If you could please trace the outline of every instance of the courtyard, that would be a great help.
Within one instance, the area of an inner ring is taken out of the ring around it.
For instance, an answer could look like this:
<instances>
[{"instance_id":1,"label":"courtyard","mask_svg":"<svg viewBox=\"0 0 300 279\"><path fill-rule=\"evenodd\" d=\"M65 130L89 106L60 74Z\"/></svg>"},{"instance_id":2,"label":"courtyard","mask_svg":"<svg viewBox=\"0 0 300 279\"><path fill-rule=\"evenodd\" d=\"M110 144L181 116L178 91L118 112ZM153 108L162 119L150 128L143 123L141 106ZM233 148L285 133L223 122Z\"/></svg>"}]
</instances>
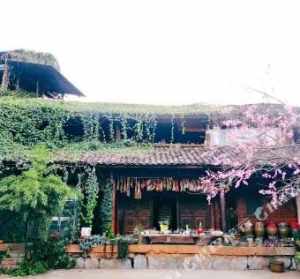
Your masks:
<instances>
[{"instance_id":1,"label":"courtyard","mask_svg":"<svg viewBox=\"0 0 300 279\"><path fill-rule=\"evenodd\" d=\"M258 279L273 279L277 278L286 279L299 278L299 272L272 273L269 271L216 271L206 270L188 271L182 270L178 271L174 270L102 270L92 269L88 270L74 269L72 270L57 270L48 272L48 273L36 276L30 276L26 278L45 279L65 279L69 278L76 279L99 279L103 278L116 279L122 278L123 279L132 279L136 278L143 279L180 279L212 278L217 279L241 279L239 278L247 279L253 278L253 276ZM4 276L0 276L1 279L12 277Z\"/></svg>"}]
</instances>

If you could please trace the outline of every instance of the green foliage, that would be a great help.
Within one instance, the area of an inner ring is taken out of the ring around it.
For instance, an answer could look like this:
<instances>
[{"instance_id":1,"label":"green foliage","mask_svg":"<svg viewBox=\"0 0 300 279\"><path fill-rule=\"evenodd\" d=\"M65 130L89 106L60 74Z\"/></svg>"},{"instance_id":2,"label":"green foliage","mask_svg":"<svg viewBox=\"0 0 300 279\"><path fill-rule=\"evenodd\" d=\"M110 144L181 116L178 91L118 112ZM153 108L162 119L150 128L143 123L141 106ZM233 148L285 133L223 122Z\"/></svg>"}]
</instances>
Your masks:
<instances>
[{"instance_id":1,"label":"green foliage","mask_svg":"<svg viewBox=\"0 0 300 279\"><path fill-rule=\"evenodd\" d=\"M107 236L93 235L91 237L83 239L80 240L80 249L84 252L85 256L89 250L93 247L97 246L98 245L105 245L103 246L110 245L117 245L118 247L118 257L119 259L123 259L127 257L128 255L128 245L131 244L137 243L138 240L131 237L132 236L123 237L125 236L120 236L109 238Z\"/></svg>"},{"instance_id":2,"label":"green foliage","mask_svg":"<svg viewBox=\"0 0 300 279\"><path fill-rule=\"evenodd\" d=\"M295 257L294 258L297 263L300 263L300 252L296 252Z\"/></svg>"},{"instance_id":3,"label":"green foliage","mask_svg":"<svg viewBox=\"0 0 300 279\"><path fill-rule=\"evenodd\" d=\"M117 243L118 247L118 257L119 259L123 259L127 258L128 254L128 244L129 244L127 240L125 239L119 239Z\"/></svg>"},{"instance_id":4,"label":"green foliage","mask_svg":"<svg viewBox=\"0 0 300 279\"><path fill-rule=\"evenodd\" d=\"M68 200L65 205L64 209L60 216L54 216L57 218L53 218L50 225L49 230L49 235L58 236L65 239L69 239L71 242L77 240L80 232L80 220L81 200Z\"/></svg>"},{"instance_id":5,"label":"green foliage","mask_svg":"<svg viewBox=\"0 0 300 279\"><path fill-rule=\"evenodd\" d=\"M20 89L16 91L14 91L7 89L3 89L3 87L0 91L1 98L6 97L12 98L10 97L17 98L36 98L36 92L31 92L25 91Z\"/></svg>"},{"instance_id":6,"label":"green foliage","mask_svg":"<svg viewBox=\"0 0 300 279\"><path fill-rule=\"evenodd\" d=\"M87 238L80 239L79 246L80 244L80 249L86 254L91 248L96 246L99 245L112 245L116 244L117 240L115 239L109 239L105 236L101 235L93 235Z\"/></svg>"},{"instance_id":7,"label":"green foliage","mask_svg":"<svg viewBox=\"0 0 300 279\"><path fill-rule=\"evenodd\" d=\"M3 273L13 276L23 276L34 275L46 272L51 269L67 269L75 267L75 261L65 252L65 248L66 242L62 240L54 239L48 239L45 241L36 241L28 245L27 250L27 257L23 261L16 269L8 270L3 270Z\"/></svg>"},{"instance_id":8,"label":"green foliage","mask_svg":"<svg viewBox=\"0 0 300 279\"><path fill-rule=\"evenodd\" d=\"M74 196L75 193L64 183L62 182L61 178L52 174L47 174L47 163L49 160L49 155L47 151L44 147L38 146L34 148L31 157L32 166L29 170L25 171L20 175L11 175L0 180L0 210L4 210L9 211L21 217L26 225L26 233L25 238L44 239L47 235L50 217L58 215L61 212L68 197Z\"/></svg>"},{"instance_id":9,"label":"green foliage","mask_svg":"<svg viewBox=\"0 0 300 279\"><path fill-rule=\"evenodd\" d=\"M0 264L2 260L6 257L7 257L7 251L0 251Z\"/></svg>"},{"instance_id":10,"label":"green foliage","mask_svg":"<svg viewBox=\"0 0 300 279\"><path fill-rule=\"evenodd\" d=\"M79 160L82 156L92 152L94 155L99 154L109 154L126 155L130 154L133 155L144 154L153 151L153 145L149 144L137 144L136 142L129 140L125 140L117 142L111 143L103 143L93 140L95 141L85 141L78 143L71 143L66 146L67 147L52 149L53 155L54 158L59 161L64 161L75 162Z\"/></svg>"},{"instance_id":11,"label":"green foliage","mask_svg":"<svg viewBox=\"0 0 300 279\"><path fill-rule=\"evenodd\" d=\"M104 180L101 185L100 202L99 212L100 224L100 232L108 234L108 232L111 232L112 224L112 197L113 199L112 192L112 188L113 188L109 180Z\"/></svg>"},{"instance_id":12,"label":"green foliage","mask_svg":"<svg viewBox=\"0 0 300 279\"><path fill-rule=\"evenodd\" d=\"M107 224L107 228L104 234L105 234L105 235L107 239L114 239L115 237L115 236L113 232L111 224Z\"/></svg>"},{"instance_id":13,"label":"green foliage","mask_svg":"<svg viewBox=\"0 0 300 279\"><path fill-rule=\"evenodd\" d=\"M178 106L163 106L155 105L133 104L112 103L90 102L75 102L67 101L69 102L48 100L36 98L29 99L19 98L12 98L6 97L0 99L0 106L3 104L9 105L10 104L15 104L16 106L29 108L38 107L51 107L63 109L68 112L85 113L89 113L108 116L112 115L121 117L125 116L130 117L146 118L161 116L166 116L192 114L204 114L219 111L224 108L233 108L228 106L224 107L217 105L198 104ZM10 96L14 95L14 91L10 91Z\"/></svg>"},{"instance_id":14,"label":"green foliage","mask_svg":"<svg viewBox=\"0 0 300 279\"><path fill-rule=\"evenodd\" d=\"M5 151L5 147L13 145L12 152L15 147L31 147L37 144L45 144L50 148L54 148L67 147L70 143L87 142L94 142L111 143L130 140L135 142L144 143L153 143L155 136L158 118L163 117L169 118L171 122L170 134L174 137L175 115L180 115L184 121L184 113L200 113L203 117L203 113L211 112L215 107L201 105L190 107L166 107L138 105L129 105L94 103L70 102L47 100L26 97L21 99L16 91L7 91L5 95L9 95L10 97L4 96L0 98L0 158L11 154Z\"/></svg>"},{"instance_id":15,"label":"green foliage","mask_svg":"<svg viewBox=\"0 0 300 279\"><path fill-rule=\"evenodd\" d=\"M20 264L18 268L14 269L12 269L2 270L2 273L17 277L20 276L36 275L42 273L44 273L48 271L48 269L45 263L43 262L34 262L26 260Z\"/></svg>"},{"instance_id":16,"label":"green foliage","mask_svg":"<svg viewBox=\"0 0 300 279\"><path fill-rule=\"evenodd\" d=\"M68 119L68 116L62 109L56 108L37 106L28 106L30 105L19 106L13 102L9 102L7 103L1 103L0 108L0 126L2 147L7 145L7 143L16 144L27 146L32 146L39 143L45 143L50 146L52 145L59 146L61 140L64 141L64 133L62 130L63 123Z\"/></svg>"},{"instance_id":17,"label":"green foliage","mask_svg":"<svg viewBox=\"0 0 300 279\"><path fill-rule=\"evenodd\" d=\"M94 215L94 211L96 207L97 203L99 189L98 184L95 168L94 168L89 172L87 180L84 186L84 200L82 216L83 225L88 227L92 226Z\"/></svg>"},{"instance_id":18,"label":"green foliage","mask_svg":"<svg viewBox=\"0 0 300 279\"><path fill-rule=\"evenodd\" d=\"M70 268L74 267L74 262L72 258L65 252L65 245L68 243L62 239L54 239L50 238L46 240L35 241L29 248L30 258L31 262L44 262L48 269Z\"/></svg>"},{"instance_id":19,"label":"green foliage","mask_svg":"<svg viewBox=\"0 0 300 279\"><path fill-rule=\"evenodd\" d=\"M26 228L25 223L21 215L22 214L16 214L10 211L7 210L3 211L4 210L0 211L0 239L5 241L6 242L24 242Z\"/></svg>"},{"instance_id":20,"label":"green foliage","mask_svg":"<svg viewBox=\"0 0 300 279\"><path fill-rule=\"evenodd\" d=\"M44 146L35 146L28 155L31 162L31 168L18 175L11 175L0 180L0 211L9 213L14 219L19 220L21 224L24 224L24 240L26 241L25 258L21 265L15 270L8 271L9 275L22 276L41 273L53 268L66 268L71 267L75 264L64 251L65 242L58 239L53 240L48 238L49 227L50 221L53 216L59 216L63 210L66 200L72 198L78 194L63 182L61 178L49 172L48 163L51 159L49 152Z\"/></svg>"}]
</instances>

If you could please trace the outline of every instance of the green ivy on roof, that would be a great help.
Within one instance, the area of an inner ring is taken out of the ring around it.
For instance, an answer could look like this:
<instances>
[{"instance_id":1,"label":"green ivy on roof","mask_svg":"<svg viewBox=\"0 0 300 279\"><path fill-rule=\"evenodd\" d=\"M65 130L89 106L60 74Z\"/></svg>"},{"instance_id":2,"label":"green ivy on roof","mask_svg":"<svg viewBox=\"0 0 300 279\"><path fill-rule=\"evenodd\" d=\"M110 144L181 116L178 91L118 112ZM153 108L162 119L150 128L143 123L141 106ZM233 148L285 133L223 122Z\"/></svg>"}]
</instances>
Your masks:
<instances>
[{"instance_id":1,"label":"green ivy on roof","mask_svg":"<svg viewBox=\"0 0 300 279\"><path fill-rule=\"evenodd\" d=\"M150 114L163 115L182 114L180 115L189 114L204 114L212 112L218 110L219 106L213 105L200 104L180 106L163 106L155 105L133 104L112 103L90 102L83 102L56 100L52 100L36 98L31 98L29 93L27 98L19 98L20 94L14 91L10 91L6 93L4 97L0 98L0 106L5 105L12 105L26 108L41 107L48 107L62 109L71 112L101 113L126 114L134 115L135 114Z\"/></svg>"}]
</instances>

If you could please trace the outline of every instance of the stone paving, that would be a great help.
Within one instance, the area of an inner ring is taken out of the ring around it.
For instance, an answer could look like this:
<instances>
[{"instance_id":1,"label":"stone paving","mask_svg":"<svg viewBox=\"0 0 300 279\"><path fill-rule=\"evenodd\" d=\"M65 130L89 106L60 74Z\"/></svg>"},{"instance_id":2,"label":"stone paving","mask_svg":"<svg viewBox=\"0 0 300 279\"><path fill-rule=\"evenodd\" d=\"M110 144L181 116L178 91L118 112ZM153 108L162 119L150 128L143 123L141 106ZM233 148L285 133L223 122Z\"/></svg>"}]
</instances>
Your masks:
<instances>
[{"instance_id":1,"label":"stone paving","mask_svg":"<svg viewBox=\"0 0 300 279\"><path fill-rule=\"evenodd\" d=\"M72 270L58 270L49 272L45 274L26 278L39 279L103 279L152 279L200 279L198 278L207 279L209 278L214 279L251 279L255 278L260 279L300 279L300 272L287 272L278 274L267 271L214 271L210 270L192 271L161 270L108 270L90 269L88 270L74 269ZM7 279L7 276L0 276L1 279Z\"/></svg>"}]
</instances>

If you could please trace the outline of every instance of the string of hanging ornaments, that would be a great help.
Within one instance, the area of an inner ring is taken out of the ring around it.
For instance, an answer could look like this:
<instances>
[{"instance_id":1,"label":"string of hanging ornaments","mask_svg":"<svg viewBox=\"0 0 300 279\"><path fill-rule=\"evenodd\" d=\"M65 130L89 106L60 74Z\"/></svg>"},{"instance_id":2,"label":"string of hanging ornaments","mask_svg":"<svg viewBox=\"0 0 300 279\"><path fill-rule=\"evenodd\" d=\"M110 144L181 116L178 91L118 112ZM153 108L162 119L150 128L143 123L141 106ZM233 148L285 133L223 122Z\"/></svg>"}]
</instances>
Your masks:
<instances>
[{"instance_id":1,"label":"string of hanging ornaments","mask_svg":"<svg viewBox=\"0 0 300 279\"><path fill-rule=\"evenodd\" d=\"M192 192L196 193L196 192L205 194L210 192L210 186L205 184L199 179L181 179L169 177L157 178L151 178L129 177L115 177L114 180L116 190L122 193L126 193L128 197L131 196L132 192L135 199L141 199L142 195L142 191L153 191L160 192L164 191L185 192Z\"/></svg>"}]
</instances>

